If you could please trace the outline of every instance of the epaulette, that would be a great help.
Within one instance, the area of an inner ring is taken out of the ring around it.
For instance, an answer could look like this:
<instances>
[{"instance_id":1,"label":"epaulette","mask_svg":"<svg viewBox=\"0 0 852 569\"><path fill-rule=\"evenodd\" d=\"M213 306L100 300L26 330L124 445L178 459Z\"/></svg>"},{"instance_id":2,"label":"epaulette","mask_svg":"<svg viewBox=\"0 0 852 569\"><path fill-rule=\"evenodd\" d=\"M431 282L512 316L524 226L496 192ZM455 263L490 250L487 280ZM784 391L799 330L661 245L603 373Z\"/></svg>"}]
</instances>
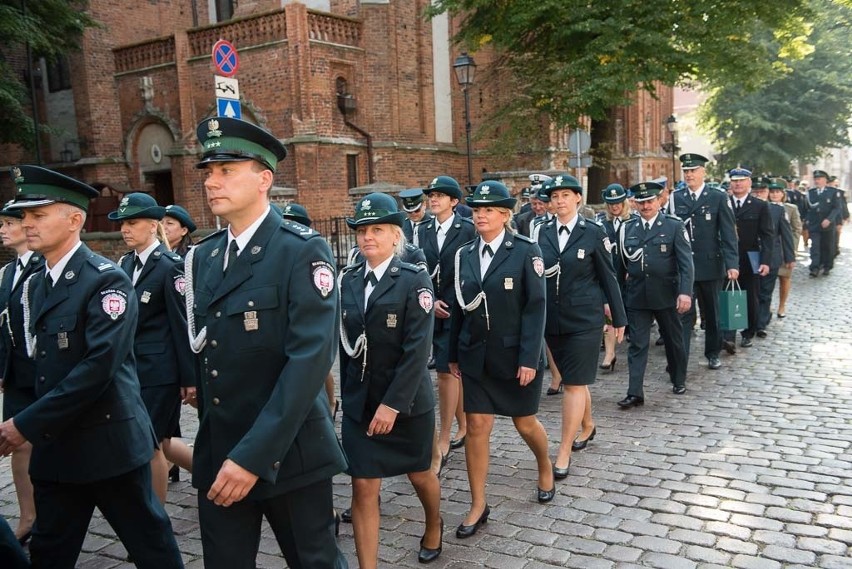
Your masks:
<instances>
[{"instance_id":1,"label":"epaulette","mask_svg":"<svg viewBox=\"0 0 852 569\"><path fill-rule=\"evenodd\" d=\"M360 268L364 266L364 260L345 266L340 269L340 273L343 275Z\"/></svg>"},{"instance_id":2,"label":"epaulette","mask_svg":"<svg viewBox=\"0 0 852 569\"><path fill-rule=\"evenodd\" d=\"M423 269L420 266L406 262L400 262L399 266L400 268L408 270L412 272L419 272Z\"/></svg>"},{"instance_id":3,"label":"epaulette","mask_svg":"<svg viewBox=\"0 0 852 569\"><path fill-rule=\"evenodd\" d=\"M319 233L304 225L289 219L282 219L281 228L300 237L305 240L306 240L319 235Z\"/></svg>"},{"instance_id":4,"label":"epaulette","mask_svg":"<svg viewBox=\"0 0 852 569\"><path fill-rule=\"evenodd\" d=\"M532 239L532 238L517 233L514 235L514 239L520 241L532 244L537 242Z\"/></svg>"},{"instance_id":5,"label":"epaulette","mask_svg":"<svg viewBox=\"0 0 852 569\"><path fill-rule=\"evenodd\" d=\"M416 246L411 243L406 243L405 246L405 250L413 252L419 250L419 247Z\"/></svg>"},{"instance_id":6,"label":"epaulette","mask_svg":"<svg viewBox=\"0 0 852 569\"><path fill-rule=\"evenodd\" d=\"M164 257L165 256L177 262L181 261L182 257L178 254L172 251L168 251L164 253Z\"/></svg>"},{"instance_id":7,"label":"epaulette","mask_svg":"<svg viewBox=\"0 0 852 569\"><path fill-rule=\"evenodd\" d=\"M459 217L462 221L468 223L472 225L474 224L473 220L470 218L464 217L460 215L456 216Z\"/></svg>"},{"instance_id":8,"label":"epaulette","mask_svg":"<svg viewBox=\"0 0 852 569\"><path fill-rule=\"evenodd\" d=\"M87 261L99 272L103 272L118 269L117 265L113 263L107 259L98 255L93 254L87 257Z\"/></svg>"},{"instance_id":9,"label":"epaulette","mask_svg":"<svg viewBox=\"0 0 852 569\"><path fill-rule=\"evenodd\" d=\"M204 237L195 243L195 247L214 237L219 236L224 232L226 231L226 228L222 228Z\"/></svg>"},{"instance_id":10,"label":"epaulette","mask_svg":"<svg viewBox=\"0 0 852 569\"><path fill-rule=\"evenodd\" d=\"M637 215L635 216L631 215L630 217L622 222L623 225L636 222L640 220L641 220L641 216Z\"/></svg>"},{"instance_id":11,"label":"epaulette","mask_svg":"<svg viewBox=\"0 0 852 569\"><path fill-rule=\"evenodd\" d=\"M548 220L543 223L544 226L551 226L556 223L556 219L555 217Z\"/></svg>"},{"instance_id":12,"label":"epaulette","mask_svg":"<svg viewBox=\"0 0 852 569\"><path fill-rule=\"evenodd\" d=\"M469 241L462 244L459 248L460 249L468 246L469 245L474 245L478 237L474 237L476 238L469 240Z\"/></svg>"},{"instance_id":13,"label":"epaulette","mask_svg":"<svg viewBox=\"0 0 852 569\"><path fill-rule=\"evenodd\" d=\"M664 213L666 214L662 214L667 218L679 221L682 221L680 217L677 216L672 214Z\"/></svg>"},{"instance_id":14,"label":"epaulette","mask_svg":"<svg viewBox=\"0 0 852 569\"><path fill-rule=\"evenodd\" d=\"M584 219L588 222L589 222L600 227L604 227L601 221L595 218L596 219L585 217Z\"/></svg>"}]
</instances>

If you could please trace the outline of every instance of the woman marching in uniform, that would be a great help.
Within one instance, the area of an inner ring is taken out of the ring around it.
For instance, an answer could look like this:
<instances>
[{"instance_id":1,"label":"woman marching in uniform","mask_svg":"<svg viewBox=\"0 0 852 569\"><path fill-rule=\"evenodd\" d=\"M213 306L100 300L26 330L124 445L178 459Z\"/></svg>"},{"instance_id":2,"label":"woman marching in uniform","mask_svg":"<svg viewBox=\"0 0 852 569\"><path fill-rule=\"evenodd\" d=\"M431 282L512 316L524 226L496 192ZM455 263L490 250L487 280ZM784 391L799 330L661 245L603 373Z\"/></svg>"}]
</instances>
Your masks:
<instances>
[{"instance_id":1,"label":"woman marching in uniform","mask_svg":"<svg viewBox=\"0 0 852 569\"><path fill-rule=\"evenodd\" d=\"M467 202L474 210L473 220L479 237L457 249L455 261L455 284L457 301L451 315L449 363L451 371L463 381L464 405L467 421L466 461L472 503L470 509L456 532L457 537L466 538L475 534L488 519L490 512L485 493L490 453L490 438L495 414L512 417L516 429L535 455L538 467L538 501L544 503L553 500L555 489L545 429L537 418L543 375L543 337L545 314L544 266L539 247L532 240L514 233L510 223L515 202L504 185L498 182L488 181L479 184Z\"/></svg>"},{"instance_id":2,"label":"woman marching in uniform","mask_svg":"<svg viewBox=\"0 0 852 569\"><path fill-rule=\"evenodd\" d=\"M162 220L162 224L169 249L184 258L188 250L193 244L191 235L196 229L196 225L186 209L178 205L169 205L165 207L165 214Z\"/></svg>"},{"instance_id":3,"label":"woman marching in uniform","mask_svg":"<svg viewBox=\"0 0 852 569\"><path fill-rule=\"evenodd\" d=\"M365 261L352 266L340 276L342 353L340 359L341 397L343 401L342 440L353 482L352 517L357 556L361 569L375 569L378 565L379 521L379 494L382 478L406 474L414 487L424 509L426 529L420 543L418 559L422 564L434 561L441 554L443 525L440 515L440 484L431 466L435 425L434 396L427 366L432 336L434 295L427 272L400 260L399 255L405 242L402 226L405 215L398 211L395 199L385 194L372 193L360 200L356 206L354 218L347 219L347 224L356 231L358 247Z\"/></svg>"},{"instance_id":4,"label":"woman marching in uniform","mask_svg":"<svg viewBox=\"0 0 852 569\"><path fill-rule=\"evenodd\" d=\"M622 224L631 218L631 211L626 202L627 192L625 188L619 184L614 183L607 186L602 193L602 197L606 210L598 215L597 221L601 223L605 230L611 245L611 254L613 265L619 261L617 247L618 240L617 236ZM599 368L614 372L616 361L615 349L616 345L616 332L614 326L608 325L604 333L604 340L605 354ZM612 320L610 313L606 314L609 324ZM584 431L586 426L584 422Z\"/></svg>"},{"instance_id":5,"label":"woman marching in uniform","mask_svg":"<svg viewBox=\"0 0 852 569\"><path fill-rule=\"evenodd\" d=\"M612 246L603 227L578 215L578 206L582 198L582 188L574 176L565 174L557 176L543 188L556 208L556 218L547 223L538 234L538 241L543 255L547 278L547 318L545 336L566 387L562 404L562 428L560 445L553 471L556 479L567 478L572 450L580 450L595 436L596 430L591 417L591 397L588 386L594 383L598 366L598 354L605 322L605 304L609 305L616 341L621 341L626 323L626 315L610 252ZM582 421L589 431L582 433L583 439L574 440Z\"/></svg>"},{"instance_id":6,"label":"woman marching in uniform","mask_svg":"<svg viewBox=\"0 0 852 569\"><path fill-rule=\"evenodd\" d=\"M22 210L4 208L0 213L0 235L3 245L14 250L16 254L15 260L0 269L0 350L0 383L3 393L3 420L9 420L36 400L35 385L35 361L28 356L24 340L23 309L21 304L22 286L29 276L43 269L44 261L43 256L28 249L26 235L21 224ZM33 494L33 487L28 473L32 444L27 442L13 451L11 457L11 469L20 513L15 536L22 546L29 540L36 513Z\"/></svg>"},{"instance_id":7,"label":"woman marching in uniform","mask_svg":"<svg viewBox=\"0 0 852 569\"><path fill-rule=\"evenodd\" d=\"M168 460L191 472L192 450L173 436L179 425L181 403L195 405L195 378L192 353L184 344L187 326L185 312L183 264L181 257L171 251L157 239L165 211L151 196L141 193L130 193L123 198L117 210L108 214L110 220L120 222L122 238L133 250L122 257L118 263L130 277L135 289L139 306L139 315L134 344L134 349L141 392L158 440L162 446L155 452L151 462L154 490L161 502L165 504L168 482Z\"/></svg>"}]
</instances>

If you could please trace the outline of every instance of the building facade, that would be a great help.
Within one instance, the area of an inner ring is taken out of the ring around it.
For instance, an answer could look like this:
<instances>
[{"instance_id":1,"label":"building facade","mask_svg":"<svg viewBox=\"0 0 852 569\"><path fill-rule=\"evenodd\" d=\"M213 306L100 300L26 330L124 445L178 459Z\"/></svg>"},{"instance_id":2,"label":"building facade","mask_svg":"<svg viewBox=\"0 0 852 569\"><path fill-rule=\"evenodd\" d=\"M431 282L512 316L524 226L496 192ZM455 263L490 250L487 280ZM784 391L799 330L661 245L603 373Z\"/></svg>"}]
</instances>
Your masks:
<instances>
[{"instance_id":1,"label":"building facade","mask_svg":"<svg viewBox=\"0 0 852 569\"><path fill-rule=\"evenodd\" d=\"M463 95L451 68L460 51L450 41L458 23L445 15L429 21L423 15L429 0L314 0L303 3L278 0L150 0L141 2L90 1L90 14L103 25L85 32L80 51L49 67L42 60L37 92L40 120L55 128L53 134L41 137L41 160L45 165L86 181L103 191L92 208L89 230L108 231L114 228L104 219L126 191L149 191L161 203L180 203L206 229L217 225L205 204L201 173L194 168L199 148L195 139L195 124L217 113L212 48L222 38L236 46L239 54L238 82L242 117L269 129L287 145L288 155L275 177L273 200L280 202L299 201L315 219L346 215L362 193L424 186L437 174L449 174L467 184L467 160ZM660 145L668 134L663 123L672 110L671 91L661 87L658 99L639 93L635 105L618 110L611 179L626 184L671 173L672 161ZM484 81L469 88L473 133L472 184L487 176L498 176L518 191L532 172L568 169L568 132L542 127L547 152L500 160L487 153L488 142L475 139L476 127L495 107L500 83ZM35 162L34 156L9 145L3 148L3 170L18 162ZM488 69L490 57L484 52L475 54L479 70ZM0 188L7 199L13 190L6 175ZM600 193L592 188L591 201Z\"/></svg>"}]
</instances>

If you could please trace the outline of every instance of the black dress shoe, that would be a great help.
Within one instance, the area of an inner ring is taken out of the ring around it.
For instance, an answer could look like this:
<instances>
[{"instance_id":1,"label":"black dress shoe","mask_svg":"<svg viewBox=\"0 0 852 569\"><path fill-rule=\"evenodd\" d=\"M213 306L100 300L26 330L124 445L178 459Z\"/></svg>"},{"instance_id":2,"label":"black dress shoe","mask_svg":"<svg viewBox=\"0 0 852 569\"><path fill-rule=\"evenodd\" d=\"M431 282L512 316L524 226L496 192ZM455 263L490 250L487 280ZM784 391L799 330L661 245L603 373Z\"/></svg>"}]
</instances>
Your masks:
<instances>
[{"instance_id":1,"label":"black dress shoe","mask_svg":"<svg viewBox=\"0 0 852 569\"><path fill-rule=\"evenodd\" d=\"M464 446L465 442L466 435L465 435L458 439L454 439L450 441L450 449L456 449L460 448Z\"/></svg>"},{"instance_id":2,"label":"black dress shoe","mask_svg":"<svg viewBox=\"0 0 852 569\"><path fill-rule=\"evenodd\" d=\"M686 390L685 386L676 386L678 385L674 386L672 390L674 394L680 395L685 394Z\"/></svg>"},{"instance_id":3,"label":"black dress shoe","mask_svg":"<svg viewBox=\"0 0 852 569\"><path fill-rule=\"evenodd\" d=\"M585 449L589 441L594 440L596 433L596 425L592 431L588 438L584 440L576 439L572 444L572 451L577 451Z\"/></svg>"},{"instance_id":4,"label":"black dress shoe","mask_svg":"<svg viewBox=\"0 0 852 569\"><path fill-rule=\"evenodd\" d=\"M766 331L764 330L758 330L756 333L757 337L762 338L766 338L768 335Z\"/></svg>"},{"instance_id":5,"label":"black dress shoe","mask_svg":"<svg viewBox=\"0 0 852 569\"><path fill-rule=\"evenodd\" d=\"M420 544L420 549L418 555L418 562L424 564L430 563L436 560L440 555L442 551L442 546L444 527L444 522L441 518L440 531L440 538L439 545L436 549L426 548L423 544L425 536L421 537Z\"/></svg>"},{"instance_id":6,"label":"black dress shoe","mask_svg":"<svg viewBox=\"0 0 852 569\"><path fill-rule=\"evenodd\" d=\"M348 509L343 510L340 516L341 521L345 523L352 523L352 512L351 508L346 508Z\"/></svg>"},{"instance_id":7,"label":"black dress shoe","mask_svg":"<svg viewBox=\"0 0 852 569\"><path fill-rule=\"evenodd\" d=\"M810 271L809 273L810 277L814 278L819 276L819 272L818 270L816 271Z\"/></svg>"},{"instance_id":8,"label":"black dress shoe","mask_svg":"<svg viewBox=\"0 0 852 569\"><path fill-rule=\"evenodd\" d=\"M335 536L339 536L339 532L341 521L341 515L337 512L335 510L334 514L335 528Z\"/></svg>"},{"instance_id":9,"label":"black dress shoe","mask_svg":"<svg viewBox=\"0 0 852 569\"><path fill-rule=\"evenodd\" d=\"M752 347L753 345L753 341L751 338L743 337L740 343L741 347L745 348Z\"/></svg>"},{"instance_id":10,"label":"black dress shoe","mask_svg":"<svg viewBox=\"0 0 852 569\"><path fill-rule=\"evenodd\" d=\"M432 370L436 368L436 365L434 357L430 357L430 358L427 363L427 369Z\"/></svg>"},{"instance_id":11,"label":"black dress shoe","mask_svg":"<svg viewBox=\"0 0 852 569\"><path fill-rule=\"evenodd\" d=\"M655 342L656 347L657 346L661 346L665 344L665 341L663 337L661 335L660 338L659 336Z\"/></svg>"},{"instance_id":12,"label":"black dress shoe","mask_svg":"<svg viewBox=\"0 0 852 569\"><path fill-rule=\"evenodd\" d=\"M712 370L716 370L721 368L721 362L719 358L717 357L711 357L709 358L708 359L708 368Z\"/></svg>"},{"instance_id":13,"label":"black dress shoe","mask_svg":"<svg viewBox=\"0 0 852 569\"><path fill-rule=\"evenodd\" d=\"M622 408L629 408L644 405L644 399L634 396L629 395L617 403L618 406Z\"/></svg>"},{"instance_id":14,"label":"black dress shoe","mask_svg":"<svg viewBox=\"0 0 852 569\"><path fill-rule=\"evenodd\" d=\"M723 340L722 345L726 352L730 355L736 355L736 347L735 342L728 340Z\"/></svg>"},{"instance_id":15,"label":"black dress shoe","mask_svg":"<svg viewBox=\"0 0 852 569\"><path fill-rule=\"evenodd\" d=\"M456 531L456 537L460 539L464 539L472 536L476 534L479 528L487 523L490 512L490 507L486 505L485 509L475 523L471 525L460 524Z\"/></svg>"},{"instance_id":16,"label":"black dress shoe","mask_svg":"<svg viewBox=\"0 0 852 569\"><path fill-rule=\"evenodd\" d=\"M824 269L823 271L823 275L825 276L829 276L830 272L830 269Z\"/></svg>"},{"instance_id":17,"label":"black dress shoe","mask_svg":"<svg viewBox=\"0 0 852 569\"><path fill-rule=\"evenodd\" d=\"M547 503L553 500L555 496L555 483L551 490L547 491L543 490L540 488L537 489L537 499L539 503Z\"/></svg>"},{"instance_id":18,"label":"black dress shoe","mask_svg":"<svg viewBox=\"0 0 852 569\"><path fill-rule=\"evenodd\" d=\"M566 478L569 474L570 464L570 460L569 463L565 468L559 468L553 465L553 475L556 480L561 480Z\"/></svg>"}]
</instances>

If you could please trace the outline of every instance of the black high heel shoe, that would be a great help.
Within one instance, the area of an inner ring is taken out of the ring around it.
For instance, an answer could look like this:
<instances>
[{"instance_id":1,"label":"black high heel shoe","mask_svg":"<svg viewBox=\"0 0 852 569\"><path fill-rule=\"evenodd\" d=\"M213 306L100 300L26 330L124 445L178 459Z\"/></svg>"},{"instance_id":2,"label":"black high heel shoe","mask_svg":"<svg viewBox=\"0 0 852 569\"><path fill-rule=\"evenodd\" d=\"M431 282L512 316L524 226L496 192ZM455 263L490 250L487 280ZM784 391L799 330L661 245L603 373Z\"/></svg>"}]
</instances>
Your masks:
<instances>
[{"instance_id":1,"label":"black high heel shoe","mask_svg":"<svg viewBox=\"0 0 852 569\"><path fill-rule=\"evenodd\" d=\"M334 509L335 531L335 537L339 536L340 526L342 520L341 519L341 515L335 510Z\"/></svg>"},{"instance_id":2,"label":"black high heel shoe","mask_svg":"<svg viewBox=\"0 0 852 569\"><path fill-rule=\"evenodd\" d=\"M180 469L178 465L174 464L169 471L168 476L170 482L180 482Z\"/></svg>"},{"instance_id":3,"label":"black high heel shoe","mask_svg":"<svg viewBox=\"0 0 852 569\"><path fill-rule=\"evenodd\" d=\"M32 530L28 530L27 532L17 539L18 543L22 546L24 546L28 543L31 538L32 534Z\"/></svg>"},{"instance_id":4,"label":"black high heel shoe","mask_svg":"<svg viewBox=\"0 0 852 569\"><path fill-rule=\"evenodd\" d=\"M578 440L580 439L575 440L572 444L572 451L578 451L584 449L587 445L589 441L593 440L596 434L596 425L592 431L588 438L584 440Z\"/></svg>"},{"instance_id":5,"label":"black high heel shoe","mask_svg":"<svg viewBox=\"0 0 852 569\"><path fill-rule=\"evenodd\" d=\"M608 364L601 363L598 368L608 370L611 372L614 372L616 363L617 361L617 357L613 357L613 360Z\"/></svg>"},{"instance_id":6,"label":"black high heel shoe","mask_svg":"<svg viewBox=\"0 0 852 569\"><path fill-rule=\"evenodd\" d=\"M558 468L554 463L553 468L553 475L556 480L561 480L566 478L569 474L570 464L570 459L569 464L564 468Z\"/></svg>"},{"instance_id":7,"label":"black high heel shoe","mask_svg":"<svg viewBox=\"0 0 852 569\"><path fill-rule=\"evenodd\" d=\"M563 392L563 386L561 383L556 389L549 387L548 388L546 392L546 395L551 396L551 395L555 395Z\"/></svg>"},{"instance_id":8,"label":"black high heel shoe","mask_svg":"<svg viewBox=\"0 0 852 569\"><path fill-rule=\"evenodd\" d=\"M490 512L490 507L486 505L485 509L475 523L471 525L460 524L456 531L456 537L460 539L468 538L476 534L479 528L487 523Z\"/></svg>"},{"instance_id":9,"label":"black high heel shoe","mask_svg":"<svg viewBox=\"0 0 852 569\"><path fill-rule=\"evenodd\" d=\"M420 549L418 555L418 562L424 564L430 563L436 560L440 556L442 549L444 526L444 521L441 517L440 530L440 538L438 547L434 549L426 548L423 544L425 536L421 537L420 544Z\"/></svg>"}]
</instances>

